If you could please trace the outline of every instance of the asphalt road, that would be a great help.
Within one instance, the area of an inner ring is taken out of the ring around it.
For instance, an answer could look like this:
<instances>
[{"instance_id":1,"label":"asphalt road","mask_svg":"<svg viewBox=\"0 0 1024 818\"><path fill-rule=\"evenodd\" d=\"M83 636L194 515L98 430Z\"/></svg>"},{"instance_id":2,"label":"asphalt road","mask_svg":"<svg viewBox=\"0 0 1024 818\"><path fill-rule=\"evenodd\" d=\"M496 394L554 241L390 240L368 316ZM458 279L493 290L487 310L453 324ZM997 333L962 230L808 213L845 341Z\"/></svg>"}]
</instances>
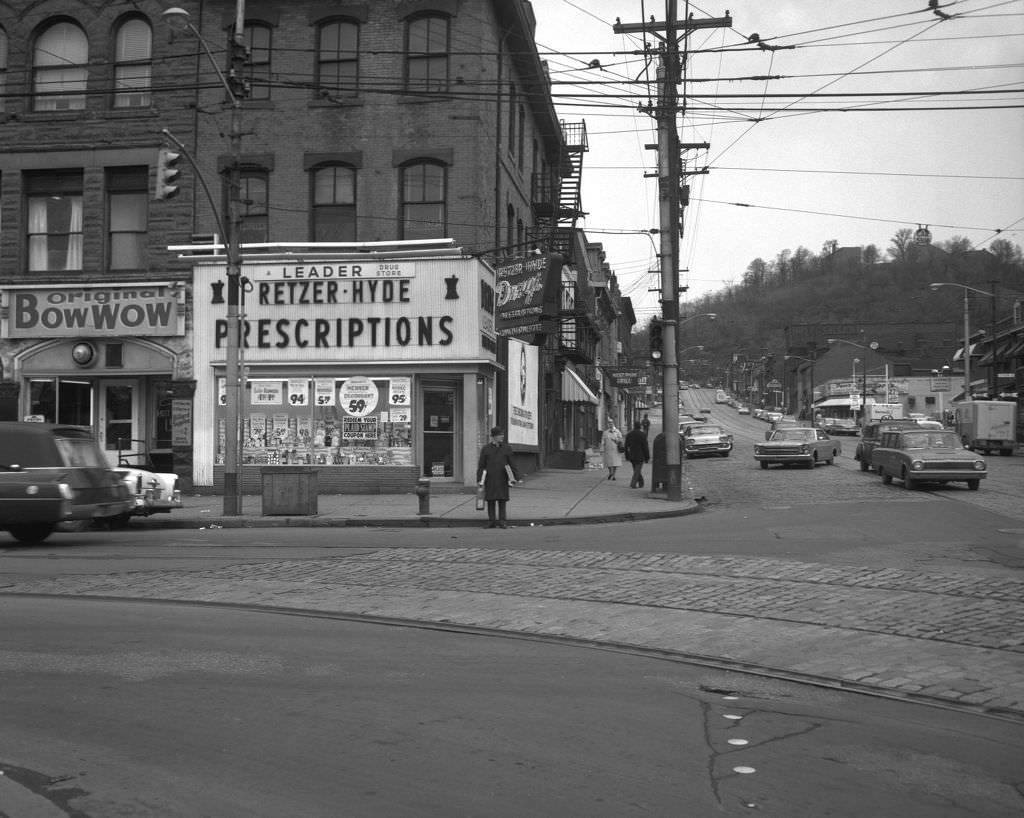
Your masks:
<instances>
[{"instance_id":1,"label":"asphalt road","mask_svg":"<svg viewBox=\"0 0 1024 818\"><path fill-rule=\"evenodd\" d=\"M111 818L269 817L492 816L766 815L847 818L1000 818L1020 815L1019 760L1024 754L1024 739L1018 725L707 669L621 652L472 634L347 622L329 616L104 600L0 598L4 628L0 636L0 813L7 818Z\"/></svg>"}]
</instances>

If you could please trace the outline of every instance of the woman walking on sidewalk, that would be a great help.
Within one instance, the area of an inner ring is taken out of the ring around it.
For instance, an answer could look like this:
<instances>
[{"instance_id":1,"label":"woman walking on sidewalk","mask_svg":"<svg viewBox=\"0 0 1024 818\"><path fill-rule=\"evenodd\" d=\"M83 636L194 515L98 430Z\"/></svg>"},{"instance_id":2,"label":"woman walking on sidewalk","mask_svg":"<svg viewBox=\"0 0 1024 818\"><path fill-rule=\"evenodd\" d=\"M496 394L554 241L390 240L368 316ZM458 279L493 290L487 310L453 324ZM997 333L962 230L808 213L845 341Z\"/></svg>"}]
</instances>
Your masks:
<instances>
[{"instance_id":1,"label":"woman walking on sidewalk","mask_svg":"<svg viewBox=\"0 0 1024 818\"><path fill-rule=\"evenodd\" d=\"M487 528L499 527L503 529L507 527L506 509L509 498L509 486L513 483L520 481L521 477L513 461L513 451L504 439L504 431L496 426L491 429L491 441L481 451L478 463L477 476L477 484L483 487L489 522Z\"/></svg>"},{"instance_id":2,"label":"woman walking on sidewalk","mask_svg":"<svg viewBox=\"0 0 1024 818\"><path fill-rule=\"evenodd\" d=\"M602 437L603 462L608 469L607 479L615 481L617 468L623 465L623 454L624 448L622 435L613 422L609 420L609 424Z\"/></svg>"}]
</instances>

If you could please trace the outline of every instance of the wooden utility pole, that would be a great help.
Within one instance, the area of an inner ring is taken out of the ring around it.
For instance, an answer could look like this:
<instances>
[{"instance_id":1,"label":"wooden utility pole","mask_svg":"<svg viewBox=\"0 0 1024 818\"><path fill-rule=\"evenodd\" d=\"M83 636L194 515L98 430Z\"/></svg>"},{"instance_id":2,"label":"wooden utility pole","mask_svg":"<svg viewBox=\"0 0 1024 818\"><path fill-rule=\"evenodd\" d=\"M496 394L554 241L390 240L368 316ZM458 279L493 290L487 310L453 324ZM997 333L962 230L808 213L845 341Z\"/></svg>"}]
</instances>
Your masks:
<instances>
[{"instance_id":1,"label":"wooden utility pole","mask_svg":"<svg viewBox=\"0 0 1024 818\"><path fill-rule=\"evenodd\" d=\"M651 34L662 41L661 58L657 73L659 86L658 104L654 112L658 125L658 155L661 293L661 320L663 325L664 355L662 360L663 394L662 405L667 474L667 500L682 500L682 474L680 448L678 392L679 376L679 244L681 229L681 170L680 143L677 122L681 109L678 90L682 77L679 41L695 29L732 26L732 20L730 16L700 20L688 19L681 23L677 19L677 0L666 0L666 19L662 22L653 21L635 24L617 23L613 28L616 33L634 33Z\"/></svg>"}]
</instances>

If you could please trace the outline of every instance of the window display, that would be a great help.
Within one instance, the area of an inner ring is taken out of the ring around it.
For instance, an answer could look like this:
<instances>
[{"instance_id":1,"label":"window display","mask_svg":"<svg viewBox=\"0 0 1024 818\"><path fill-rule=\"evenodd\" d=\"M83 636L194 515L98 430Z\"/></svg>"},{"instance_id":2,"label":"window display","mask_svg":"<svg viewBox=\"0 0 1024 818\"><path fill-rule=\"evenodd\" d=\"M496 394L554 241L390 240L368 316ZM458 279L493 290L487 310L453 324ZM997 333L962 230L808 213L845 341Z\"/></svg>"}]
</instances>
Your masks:
<instances>
[{"instance_id":1,"label":"window display","mask_svg":"<svg viewBox=\"0 0 1024 818\"><path fill-rule=\"evenodd\" d=\"M354 376L346 378L260 378L247 381L242 407L241 450L242 462L248 464L389 465L411 465L413 461L412 435L411 378ZM218 437L217 464L224 464L225 409L226 398L224 380L219 378Z\"/></svg>"}]
</instances>

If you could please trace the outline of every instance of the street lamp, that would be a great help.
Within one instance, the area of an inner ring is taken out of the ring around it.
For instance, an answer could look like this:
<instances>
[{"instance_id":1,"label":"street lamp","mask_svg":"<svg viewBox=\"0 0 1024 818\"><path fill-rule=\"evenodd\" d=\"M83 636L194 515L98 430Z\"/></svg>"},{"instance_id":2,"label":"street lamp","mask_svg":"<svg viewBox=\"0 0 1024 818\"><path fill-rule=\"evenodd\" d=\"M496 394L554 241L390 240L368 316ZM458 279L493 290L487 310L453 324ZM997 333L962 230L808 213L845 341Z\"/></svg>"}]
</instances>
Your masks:
<instances>
[{"instance_id":1,"label":"street lamp","mask_svg":"<svg viewBox=\"0 0 1024 818\"><path fill-rule=\"evenodd\" d=\"M991 397L996 397L998 391L996 383L996 349L995 326L995 293L982 290L962 284L951 282L933 282L928 287L933 291L937 291L940 287L947 286L960 287L963 291L963 350L964 372L963 400L971 400L970 346L969 292L975 292L992 298L992 333L991 342L992 346L991 379L992 384Z\"/></svg>"},{"instance_id":2,"label":"street lamp","mask_svg":"<svg viewBox=\"0 0 1024 818\"><path fill-rule=\"evenodd\" d=\"M218 64L206 40L192 22L188 11L179 7L168 8L161 15L172 29L190 32L201 44L229 98L231 109L229 137L231 161L228 171L229 200L226 269L227 273L225 367L225 440L223 512L225 516L238 516L241 512L239 471L240 467L240 377L241 373L240 312L241 247L240 242L241 212L240 192L241 126L241 97L245 95L245 86L241 79L241 71L244 61L244 30L245 0L236 0L236 15L230 59L231 65L227 77Z\"/></svg>"}]
</instances>

